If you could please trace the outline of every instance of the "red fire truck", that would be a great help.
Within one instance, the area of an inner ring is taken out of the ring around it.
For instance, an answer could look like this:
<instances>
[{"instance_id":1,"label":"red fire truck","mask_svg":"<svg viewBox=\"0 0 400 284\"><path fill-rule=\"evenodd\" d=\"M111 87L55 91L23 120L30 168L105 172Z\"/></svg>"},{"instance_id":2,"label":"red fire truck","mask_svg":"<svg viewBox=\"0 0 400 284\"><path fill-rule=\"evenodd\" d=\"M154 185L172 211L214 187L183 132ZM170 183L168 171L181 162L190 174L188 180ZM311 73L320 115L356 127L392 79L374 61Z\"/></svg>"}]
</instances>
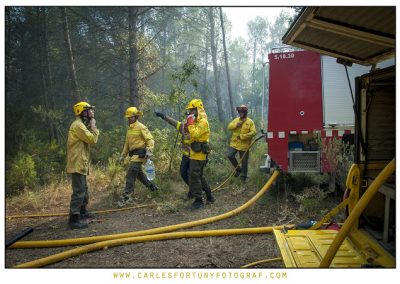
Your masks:
<instances>
[{"instance_id":1,"label":"red fire truck","mask_svg":"<svg viewBox=\"0 0 400 284\"><path fill-rule=\"evenodd\" d=\"M350 89L348 85L344 67L340 64L336 63L336 59L328 56L322 56L318 53L310 51L301 51L281 52L277 50L269 55L269 93L267 138L268 146L268 155L265 167L269 165L269 158L285 172L329 172L329 165L325 157L321 152L315 139L318 134L325 143L335 137L339 139L346 135L351 141L354 130L354 117ZM354 91L354 78L368 72L368 67L355 64L349 68L350 81Z\"/></svg>"}]
</instances>

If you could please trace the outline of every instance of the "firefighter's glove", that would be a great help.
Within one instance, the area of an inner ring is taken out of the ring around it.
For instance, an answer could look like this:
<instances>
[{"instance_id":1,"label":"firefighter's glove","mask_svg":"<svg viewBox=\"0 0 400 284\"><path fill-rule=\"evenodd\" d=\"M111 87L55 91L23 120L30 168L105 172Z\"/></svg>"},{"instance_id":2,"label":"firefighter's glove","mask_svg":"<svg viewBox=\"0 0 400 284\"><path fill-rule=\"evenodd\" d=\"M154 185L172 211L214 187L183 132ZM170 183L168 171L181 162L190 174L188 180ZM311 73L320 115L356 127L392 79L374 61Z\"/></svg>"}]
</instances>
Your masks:
<instances>
[{"instance_id":1,"label":"firefighter's glove","mask_svg":"<svg viewBox=\"0 0 400 284\"><path fill-rule=\"evenodd\" d=\"M145 157L148 158L152 158L153 157L153 153L148 149L146 149L146 152Z\"/></svg>"},{"instance_id":2,"label":"firefighter's glove","mask_svg":"<svg viewBox=\"0 0 400 284\"><path fill-rule=\"evenodd\" d=\"M124 164L123 163L125 159L123 156L120 156L118 159L118 163L120 164Z\"/></svg>"},{"instance_id":3,"label":"firefighter's glove","mask_svg":"<svg viewBox=\"0 0 400 284\"><path fill-rule=\"evenodd\" d=\"M187 119L187 123L186 123L189 127L189 125L193 125L194 123L195 118L194 114L192 114L188 116Z\"/></svg>"},{"instance_id":4,"label":"firefighter's glove","mask_svg":"<svg viewBox=\"0 0 400 284\"><path fill-rule=\"evenodd\" d=\"M163 113L159 112L155 112L155 114L156 116L162 118L160 119L165 119L165 115Z\"/></svg>"}]
</instances>

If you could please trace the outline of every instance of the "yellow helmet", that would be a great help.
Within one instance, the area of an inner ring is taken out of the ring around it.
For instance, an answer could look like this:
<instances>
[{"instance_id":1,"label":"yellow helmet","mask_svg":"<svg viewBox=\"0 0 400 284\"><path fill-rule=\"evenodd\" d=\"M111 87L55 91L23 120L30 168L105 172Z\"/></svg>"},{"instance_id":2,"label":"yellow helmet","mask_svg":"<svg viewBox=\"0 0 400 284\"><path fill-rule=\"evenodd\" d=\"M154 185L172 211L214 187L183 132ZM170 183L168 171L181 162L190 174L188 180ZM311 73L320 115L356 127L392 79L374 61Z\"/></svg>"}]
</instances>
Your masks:
<instances>
[{"instance_id":1,"label":"yellow helmet","mask_svg":"<svg viewBox=\"0 0 400 284\"><path fill-rule=\"evenodd\" d=\"M197 108L203 109L204 108L203 105L202 101L199 99L194 99L192 100L188 103L188 104L186 109L190 109Z\"/></svg>"},{"instance_id":2,"label":"yellow helmet","mask_svg":"<svg viewBox=\"0 0 400 284\"><path fill-rule=\"evenodd\" d=\"M128 118L134 116L140 116L144 114L135 107L129 107L125 112L125 117Z\"/></svg>"},{"instance_id":3,"label":"yellow helmet","mask_svg":"<svg viewBox=\"0 0 400 284\"><path fill-rule=\"evenodd\" d=\"M73 106L73 110L76 116L80 115L84 110L86 110L94 108L94 106L91 106L89 103L85 102L79 102Z\"/></svg>"}]
</instances>

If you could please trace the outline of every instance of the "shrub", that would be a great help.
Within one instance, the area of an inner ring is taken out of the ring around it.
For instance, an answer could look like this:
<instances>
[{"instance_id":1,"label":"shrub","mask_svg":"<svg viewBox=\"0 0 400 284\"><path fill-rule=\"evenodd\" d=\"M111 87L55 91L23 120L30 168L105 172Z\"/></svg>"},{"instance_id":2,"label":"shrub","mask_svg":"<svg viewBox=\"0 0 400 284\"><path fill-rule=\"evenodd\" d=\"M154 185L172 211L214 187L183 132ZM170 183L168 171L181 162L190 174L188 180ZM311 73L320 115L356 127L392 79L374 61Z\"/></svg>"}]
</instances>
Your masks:
<instances>
[{"instance_id":1,"label":"shrub","mask_svg":"<svg viewBox=\"0 0 400 284\"><path fill-rule=\"evenodd\" d=\"M56 141L46 142L40 141L32 130L25 130L21 136L20 152L24 153L29 154L34 161L37 179L36 182L37 182L43 185L54 181L54 177L59 178L60 173L65 170L66 162L66 146L58 144ZM18 154L11 159L10 168L13 164L17 159Z\"/></svg>"},{"instance_id":2,"label":"shrub","mask_svg":"<svg viewBox=\"0 0 400 284\"><path fill-rule=\"evenodd\" d=\"M120 153L122 150L124 145L126 132L126 127L119 126L107 131L101 131L97 144L91 146L90 150L91 152L91 160L93 164L99 163L103 163L103 166L107 160L116 153Z\"/></svg>"},{"instance_id":3,"label":"shrub","mask_svg":"<svg viewBox=\"0 0 400 284\"><path fill-rule=\"evenodd\" d=\"M19 192L25 188L33 188L37 180L37 174L34 160L30 154L22 153L24 152L19 152L16 157L12 161L10 169L6 172L6 194L11 195Z\"/></svg>"},{"instance_id":4,"label":"shrub","mask_svg":"<svg viewBox=\"0 0 400 284\"><path fill-rule=\"evenodd\" d=\"M292 194L295 200L300 206L299 211L304 212L311 214L313 214L319 210L323 209L327 208L326 207L322 201L323 201L327 198L328 194L329 193L323 190L322 190L317 186L311 186L313 187L308 187L303 189L302 193L294 194Z\"/></svg>"},{"instance_id":5,"label":"shrub","mask_svg":"<svg viewBox=\"0 0 400 284\"><path fill-rule=\"evenodd\" d=\"M317 136L317 140L321 150L322 156L327 161L331 175L330 190L336 194L338 194L336 186L338 184L343 192L345 188L345 182L347 175L348 171L353 163L354 159L353 152L354 154L354 145L350 145L335 137L332 139L322 138L319 136Z\"/></svg>"}]
</instances>

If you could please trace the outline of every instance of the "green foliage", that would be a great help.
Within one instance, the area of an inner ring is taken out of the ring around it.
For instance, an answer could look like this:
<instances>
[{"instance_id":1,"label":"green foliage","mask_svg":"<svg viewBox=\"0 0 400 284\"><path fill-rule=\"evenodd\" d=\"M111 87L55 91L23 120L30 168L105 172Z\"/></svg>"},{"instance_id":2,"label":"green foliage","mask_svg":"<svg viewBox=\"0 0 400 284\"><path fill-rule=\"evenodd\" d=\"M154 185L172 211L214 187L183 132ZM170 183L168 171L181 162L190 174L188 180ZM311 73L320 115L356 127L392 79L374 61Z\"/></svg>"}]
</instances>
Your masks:
<instances>
[{"instance_id":1,"label":"green foliage","mask_svg":"<svg viewBox=\"0 0 400 284\"><path fill-rule=\"evenodd\" d=\"M62 112L59 110L46 110L44 106L40 105L36 105L38 106L32 106L31 108L33 113L38 114L40 117L42 122L46 122L48 120L52 120L53 122L57 121L58 122L60 121L60 117L62 117Z\"/></svg>"},{"instance_id":2,"label":"green foliage","mask_svg":"<svg viewBox=\"0 0 400 284\"><path fill-rule=\"evenodd\" d=\"M174 174L178 174L179 170L180 161L182 156L181 147L180 149L181 134L177 135L178 131L171 127L160 129L155 129L152 134L156 142L155 146L154 155L154 160L158 174L169 174L171 169Z\"/></svg>"},{"instance_id":3,"label":"green foliage","mask_svg":"<svg viewBox=\"0 0 400 284\"><path fill-rule=\"evenodd\" d=\"M126 127L119 126L109 130L101 131L97 144L91 146L91 158L93 163L99 163L99 162L104 164L104 161L106 161L116 153L121 153L125 141Z\"/></svg>"},{"instance_id":4,"label":"green foliage","mask_svg":"<svg viewBox=\"0 0 400 284\"><path fill-rule=\"evenodd\" d=\"M335 137L332 139L326 140L326 138L321 138L320 133L316 139L319 146L322 154L326 159L328 163L330 171L333 176L333 181L337 181L335 182L343 187L344 187L348 171L353 163L354 159L353 152L354 154L354 145L350 145Z\"/></svg>"},{"instance_id":5,"label":"green foliage","mask_svg":"<svg viewBox=\"0 0 400 284\"><path fill-rule=\"evenodd\" d=\"M187 91L188 89L190 92L190 87L194 87L194 92L197 91L198 86L198 82L195 76L196 76L199 71L199 69L194 60L193 55L184 62L180 71L177 71L171 75L172 85L170 96L170 101L171 105L180 103L188 100Z\"/></svg>"},{"instance_id":6,"label":"green foliage","mask_svg":"<svg viewBox=\"0 0 400 284\"><path fill-rule=\"evenodd\" d=\"M41 184L45 184L50 182L55 178L53 177L58 177L61 172L64 171L66 163L66 150L64 145L59 145L56 141L46 142L48 143L43 142L37 138L33 130L32 129L23 131L19 147L20 147L20 151L18 152L17 157L21 153L26 153L32 157L35 167L37 177L36 181ZM10 164L11 169L17 159L13 159Z\"/></svg>"},{"instance_id":7,"label":"green foliage","mask_svg":"<svg viewBox=\"0 0 400 284\"><path fill-rule=\"evenodd\" d=\"M227 157L230 137L230 133L226 129L226 125L215 120L210 120L210 128L211 132L210 139L211 152L209 155L209 160L205 171L207 179L210 184L217 184L215 183L220 182L225 178L226 178L233 169Z\"/></svg>"},{"instance_id":8,"label":"green foliage","mask_svg":"<svg viewBox=\"0 0 400 284\"><path fill-rule=\"evenodd\" d=\"M300 205L299 211L304 212L308 214L312 214L326 208L326 206L323 201L328 197L328 192L320 189L318 186L314 186L310 187L304 188L301 193L293 194L292 195L297 203Z\"/></svg>"},{"instance_id":9,"label":"green foliage","mask_svg":"<svg viewBox=\"0 0 400 284\"><path fill-rule=\"evenodd\" d=\"M108 163L104 170L106 176L107 182L107 190L109 190L109 194L111 203L120 199L121 193L122 184L123 184L125 176L125 170L123 166L119 163L118 158L119 160L119 155L118 153L114 153L113 155L108 158Z\"/></svg>"},{"instance_id":10,"label":"green foliage","mask_svg":"<svg viewBox=\"0 0 400 284\"><path fill-rule=\"evenodd\" d=\"M12 160L11 167L6 174L6 194L11 195L19 192L27 187L29 188L33 188L37 180L37 174L34 160L31 155L21 152Z\"/></svg>"}]
</instances>

